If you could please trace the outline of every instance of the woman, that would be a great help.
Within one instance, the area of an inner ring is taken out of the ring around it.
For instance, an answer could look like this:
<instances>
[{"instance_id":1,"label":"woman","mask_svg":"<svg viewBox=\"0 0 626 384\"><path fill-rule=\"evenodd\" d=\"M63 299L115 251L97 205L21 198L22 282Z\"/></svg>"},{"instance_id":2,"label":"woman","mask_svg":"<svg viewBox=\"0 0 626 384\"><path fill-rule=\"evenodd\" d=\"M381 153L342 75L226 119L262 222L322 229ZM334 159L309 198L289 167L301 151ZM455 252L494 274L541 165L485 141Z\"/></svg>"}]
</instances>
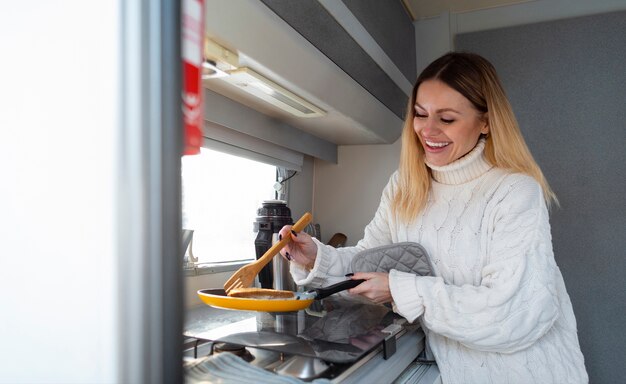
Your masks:
<instances>
[{"instance_id":1,"label":"woman","mask_svg":"<svg viewBox=\"0 0 626 384\"><path fill-rule=\"evenodd\" d=\"M303 233L291 235L294 241L281 252L291 263L292 274L299 285L324 285L342 278L350 270L351 260L360 250L405 241L420 243L429 254L434 276L421 276L392 270L388 273L355 273L353 278L367 280L349 291L379 303L392 302L395 311L412 322L420 316L444 383L580 383L588 380L577 336L576 323L571 303L553 255L547 207L557 199L527 148L493 66L481 56L467 53L449 53L430 64L419 77L413 90L403 132L400 166L384 189L379 207L362 240L354 247L334 249ZM289 235L291 229L288 225L280 231L282 236Z\"/></svg>"}]
</instances>

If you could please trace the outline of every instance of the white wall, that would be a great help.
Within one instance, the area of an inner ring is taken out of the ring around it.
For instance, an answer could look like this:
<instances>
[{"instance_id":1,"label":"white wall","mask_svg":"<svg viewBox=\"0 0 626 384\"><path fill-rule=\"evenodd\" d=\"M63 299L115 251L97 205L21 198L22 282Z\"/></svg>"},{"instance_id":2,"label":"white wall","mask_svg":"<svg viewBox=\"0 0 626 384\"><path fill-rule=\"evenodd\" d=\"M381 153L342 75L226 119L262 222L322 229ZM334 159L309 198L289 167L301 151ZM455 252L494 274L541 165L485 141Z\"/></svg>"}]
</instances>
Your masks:
<instances>
[{"instance_id":1,"label":"white wall","mask_svg":"<svg viewBox=\"0 0 626 384\"><path fill-rule=\"evenodd\" d=\"M400 150L400 140L393 144L385 145L339 146L338 164L332 164L318 160L315 163L313 210L315 221L321 224L322 242L327 242L334 233L339 232L346 234L348 238L348 245L353 245L362 238L364 227L371 221L378 205L382 191L392 173L397 169Z\"/></svg>"},{"instance_id":2,"label":"white wall","mask_svg":"<svg viewBox=\"0 0 626 384\"><path fill-rule=\"evenodd\" d=\"M334 232L342 232L348 235L348 244L352 245L362 238L364 228L372 218L379 203L381 193L390 175L398 166L400 146L399 142L388 145L339 146L339 160L337 165L315 160L315 169L313 205L315 221L321 224L323 241L327 241ZM454 34L585 15L626 9L626 0L540 0L536 1L458 14L445 13L438 17L418 21L414 23L416 35L417 72L421 72L432 60L453 49Z\"/></svg>"}]
</instances>

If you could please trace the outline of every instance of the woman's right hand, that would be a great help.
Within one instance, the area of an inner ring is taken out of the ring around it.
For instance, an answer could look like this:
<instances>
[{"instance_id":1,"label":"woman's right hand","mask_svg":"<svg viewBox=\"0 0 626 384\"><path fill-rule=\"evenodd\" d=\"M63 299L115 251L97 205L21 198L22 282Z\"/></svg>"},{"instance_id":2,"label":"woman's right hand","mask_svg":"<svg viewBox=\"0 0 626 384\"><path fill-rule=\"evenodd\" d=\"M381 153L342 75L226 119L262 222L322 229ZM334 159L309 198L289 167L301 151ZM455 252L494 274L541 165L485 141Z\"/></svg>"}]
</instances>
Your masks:
<instances>
[{"instance_id":1,"label":"woman's right hand","mask_svg":"<svg viewBox=\"0 0 626 384\"><path fill-rule=\"evenodd\" d=\"M287 236L291 236L292 241L287 243L284 248L280 251L281 255L290 261L299 264L309 270L313 269L317 253L317 246L313 241L311 236L304 232L297 233L292 231L292 225L286 225L278 232L281 239Z\"/></svg>"}]
</instances>

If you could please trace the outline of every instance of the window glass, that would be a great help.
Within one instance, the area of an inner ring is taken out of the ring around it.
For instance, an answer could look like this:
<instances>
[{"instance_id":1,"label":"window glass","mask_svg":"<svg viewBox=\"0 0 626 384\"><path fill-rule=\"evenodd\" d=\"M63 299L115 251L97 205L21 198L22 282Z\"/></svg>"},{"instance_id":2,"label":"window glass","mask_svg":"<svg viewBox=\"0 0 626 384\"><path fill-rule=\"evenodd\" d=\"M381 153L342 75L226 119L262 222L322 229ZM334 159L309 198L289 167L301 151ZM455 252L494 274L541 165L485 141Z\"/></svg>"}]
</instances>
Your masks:
<instances>
[{"instance_id":1,"label":"window glass","mask_svg":"<svg viewBox=\"0 0 626 384\"><path fill-rule=\"evenodd\" d=\"M257 210L264 200L273 199L275 194L273 186L276 180L276 167L271 165L203 148L199 155L182 157L182 220L184 229L190 229L194 231L192 247L193 256L198 258L198 263L211 263L255 259L254 241L256 237L253 227Z\"/></svg>"}]
</instances>

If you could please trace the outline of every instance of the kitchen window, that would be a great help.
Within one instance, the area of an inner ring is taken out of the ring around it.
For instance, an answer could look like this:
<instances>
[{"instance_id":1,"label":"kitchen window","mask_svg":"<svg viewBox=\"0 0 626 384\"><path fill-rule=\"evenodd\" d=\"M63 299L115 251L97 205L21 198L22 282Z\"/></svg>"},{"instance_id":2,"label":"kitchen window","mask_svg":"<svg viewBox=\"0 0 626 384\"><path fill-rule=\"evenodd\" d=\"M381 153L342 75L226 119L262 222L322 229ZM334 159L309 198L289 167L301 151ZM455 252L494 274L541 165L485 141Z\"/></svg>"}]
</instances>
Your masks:
<instances>
[{"instance_id":1,"label":"kitchen window","mask_svg":"<svg viewBox=\"0 0 626 384\"><path fill-rule=\"evenodd\" d=\"M182 218L183 228L194 231L191 246L192 255L198 259L195 265L200 267L220 263L224 264L253 259L255 255L254 241L256 237L253 227L257 210L264 200L274 199L276 192L274 188L279 170L276 166L207 148L202 148L200 155L186 156L182 157ZM186 257L190 257L188 249Z\"/></svg>"}]
</instances>

